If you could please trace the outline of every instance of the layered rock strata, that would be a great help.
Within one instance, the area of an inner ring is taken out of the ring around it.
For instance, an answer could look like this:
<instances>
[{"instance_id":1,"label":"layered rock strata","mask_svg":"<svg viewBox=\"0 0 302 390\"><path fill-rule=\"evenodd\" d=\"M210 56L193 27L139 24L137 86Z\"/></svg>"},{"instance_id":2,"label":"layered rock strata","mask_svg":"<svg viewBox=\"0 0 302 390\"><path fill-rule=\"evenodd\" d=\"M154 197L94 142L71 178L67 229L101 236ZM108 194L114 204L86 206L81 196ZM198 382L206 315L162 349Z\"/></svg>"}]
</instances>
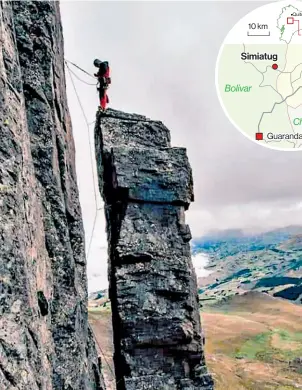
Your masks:
<instances>
[{"instance_id":1,"label":"layered rock strata","mask_svg":"<svg viewBox=\"0 0 302 390\"><path fill-rule=\"evenodd\" d=\"M54 1L0 1L0 7L0 230L0 390L100 390L104 388L93 337L88 326L86 264L84 245L84 235L76 181L74 147L65 89L63 42L58 2Z\"/></svg>"},{"instance_id":2,"label":"layered rock strata","mask_svg":"<svg viewBox=\"0 0 302 390\"><path fill-rule=\"evenodd\" d=\"M191 238L190 229L185 223L185 212L193 198L193 185L192 174L185 148L171 148L169 130L160 122L151 120L139 115L130 114L108 109L105 113L98 113L95 128L95 141L100 192L104 199L109 249L109 275L115 352L114 356L117 386L117 390L139 390L143 389L176 390L213 389L213 381L206 368L204 353L204 337L201 329L196 279L191 259L189 242Z\"/></svg>"}]
</instances>

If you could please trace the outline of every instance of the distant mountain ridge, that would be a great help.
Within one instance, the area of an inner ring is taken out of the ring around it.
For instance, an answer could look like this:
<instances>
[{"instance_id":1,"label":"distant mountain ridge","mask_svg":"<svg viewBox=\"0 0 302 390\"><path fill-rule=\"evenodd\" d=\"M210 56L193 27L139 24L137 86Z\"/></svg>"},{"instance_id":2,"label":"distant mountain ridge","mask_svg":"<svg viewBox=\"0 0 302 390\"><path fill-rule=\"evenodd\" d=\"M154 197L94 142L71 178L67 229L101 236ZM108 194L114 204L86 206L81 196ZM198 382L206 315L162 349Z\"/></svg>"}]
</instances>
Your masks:
<instances>
[{"instance_id":1,"label":"distant mountain ridge","mask_svg":"<svg viewBox=\"0 0 302 390\"><path fill-rule=\"evenodd\" d=\"M234 295L238 295L248 291L261 291L276 297L288 299L297 303L302 303L302 226L290 226L273 230L264 233L249 235L240 230L223 231L209 234L201 238L194 239L192 243L192 254L203 253L208 254L210 261L206 268L212 271L211 275L199 279L201 301L215 301Z\"/></svg>"},{"instance_id":2,"label":"distant mountain ridge","mask_svg":"<svg viewBox=\"0 0 302 390\"><path fill-rule=\"evenodd\" d=\"M267 232L256 234L247 234L242 230L238 229L215 231L201 237L192 240L192 250L193 254L201 252L206 253L209 255L213 254L217 255L221 258L241 252L255 250L261 250L275 247L277 245L282 243L287 240L292 239L296 236L301 235L302 238L302 226L296 225L277 229Z\"/></svg>"}]
</instances>

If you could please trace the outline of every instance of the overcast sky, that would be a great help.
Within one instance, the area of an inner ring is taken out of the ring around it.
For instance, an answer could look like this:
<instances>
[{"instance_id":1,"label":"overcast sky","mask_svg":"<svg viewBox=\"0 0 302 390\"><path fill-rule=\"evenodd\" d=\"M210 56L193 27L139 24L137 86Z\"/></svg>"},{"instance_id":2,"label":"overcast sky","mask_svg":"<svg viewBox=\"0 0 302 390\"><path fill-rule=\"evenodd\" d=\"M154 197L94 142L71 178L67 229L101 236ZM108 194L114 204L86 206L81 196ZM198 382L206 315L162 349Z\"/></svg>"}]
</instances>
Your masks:
<instances>
[{"instance_id":1,"label":"overcast sky","mask_svg":"<svg viewBox=\"0 0 302 390\"><path fill-rule=\"evenodd\" d=\"M112 84L109 91L112 108L142 114L152 118L162 120L171 132L173 146L186 146L193 171L195 190L195 200L186 216L194 237L198 237L210 229L250 228L263 230L302 222L302 186L301 173L302 153L271 150L256 144L245 137L233 127L226 117L219 103L215 88L215 64L219 49L227 33L242 16L265 3L259 2L188 2L128 2L104 1L94 2L62 1L61 7L65 44L65 57L91 73L95 71L93 64L94 58L110 61ZM76 150L77 174L88 249L95 213L94 190L87 129L67 72L68 99L73 125ZM103 211L99 211L88 262L89 291L106 286L106 237ZM76 87L89 122L93 122L98 104L98 97L95 87L75 79ZM90 83L95 80L72 68L80 78ZM91 143L93 141L93 126L90 126ZM98 207L102 204L98 194Z\"/></svg>"}]
</instances>

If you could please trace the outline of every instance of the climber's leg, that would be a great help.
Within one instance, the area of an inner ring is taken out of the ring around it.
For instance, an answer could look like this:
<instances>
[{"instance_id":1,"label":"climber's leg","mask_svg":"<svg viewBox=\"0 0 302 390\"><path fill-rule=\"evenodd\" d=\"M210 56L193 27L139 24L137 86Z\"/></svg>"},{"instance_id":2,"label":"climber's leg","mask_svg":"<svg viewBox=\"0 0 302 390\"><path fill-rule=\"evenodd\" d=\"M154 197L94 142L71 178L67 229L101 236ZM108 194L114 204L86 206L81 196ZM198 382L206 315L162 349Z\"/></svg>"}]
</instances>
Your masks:
<instances>
[{"instance_id":1,"label":"climber's leg","mask_svg":"<svg viewBox=\"0 0 302 390\"><path fill-rule=\"evenodd\" d=\"M107 97L105 93L100 102L100 105L104 111L106 109L107 99Z\"/></svg>"},{"instance_id":2,"label":"climber's leg","mask_svg":"<svg viewBox=\"0 0 302 390\"><path fill-rule=\"evenodd\" d=\"M101 85L99 88L99 95L100 107L104 108L103 107L103 104L102 103L105 95L105 91L103 87Z\"/></svg>"}]
</instances>

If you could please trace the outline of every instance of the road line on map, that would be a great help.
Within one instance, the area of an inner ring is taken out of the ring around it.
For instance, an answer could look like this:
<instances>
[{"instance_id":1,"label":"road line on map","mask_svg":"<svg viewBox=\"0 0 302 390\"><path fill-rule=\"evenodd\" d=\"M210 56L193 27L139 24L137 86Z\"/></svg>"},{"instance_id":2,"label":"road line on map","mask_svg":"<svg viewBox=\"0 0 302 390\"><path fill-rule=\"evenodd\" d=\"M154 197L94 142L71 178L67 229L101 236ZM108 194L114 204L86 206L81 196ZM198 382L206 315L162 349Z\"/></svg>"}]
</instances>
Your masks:
<instances>
[{"instance_id":1,"label":"road line on map","mask_svg":"<svg viewBox=\"0 0 302 390\"><path fill-rule=\"evenodd\" d=\"M284 99L282 100L284 101L279 102L275 102L271 111L267 112L263 112L261 116L260 120L258 124L258 132L260 132L259 128L260 126L260 124L265 113L266 114L270 114L272 113L274 109L277 104L281 104L285 102L288 98L293 96L297 91L298 93L298 90L302 88L302 86L299 86L299 87L293 94L289 95Z\"/></svg>"}]
</instances>

